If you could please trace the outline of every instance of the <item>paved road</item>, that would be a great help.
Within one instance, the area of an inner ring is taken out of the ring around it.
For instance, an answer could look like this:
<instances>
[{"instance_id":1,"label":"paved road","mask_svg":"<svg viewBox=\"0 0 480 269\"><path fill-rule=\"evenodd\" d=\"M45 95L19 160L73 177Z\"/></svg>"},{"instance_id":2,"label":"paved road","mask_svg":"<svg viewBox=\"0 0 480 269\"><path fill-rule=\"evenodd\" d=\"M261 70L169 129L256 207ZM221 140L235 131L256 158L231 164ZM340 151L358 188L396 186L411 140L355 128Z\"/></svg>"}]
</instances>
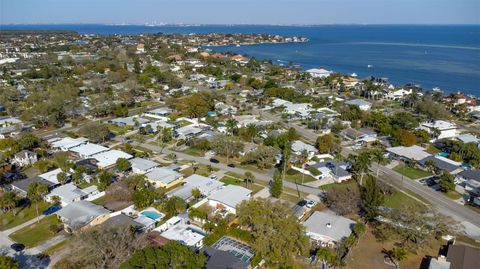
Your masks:
<instances>
[{"instance_id":1,"label":"paved road","mask_svg":"<svg viewBox=\"0 0 480 269\"><path fill-rule=\"evenodd\" d=\"M162 153L171 154L175 154L179 158L187 160L195 161L198 163L211 166L222 170L231 172L236 173L242 175L246 172L250 172L254 175L256 179L266 182L269 182L272 178L270 175L264 174L254 172L236 167L234 168L230 167L225 164L221 163L213 163L206 159L202 157L194 156L179 152L174 151L167 149L163 149ZM300 192L308 193L309 194L319 195L324 192L317 188L314 188L302 185L297 185ZM151 150L155 152L160 152L161 148L157 146L151 144L135 142L132 142L132 144L146 148ZM284 186L292 189L296 190L296 185L293 183L288 181L284 181Z\"/></svg>"},{"instance_id":2,"label":"paved road","mask_svg":"<svg viewBox=\"0 0 480 269\"><path fill-rule=\"evenodd\" d=\"M407 178L403 180L401 174L397 173L397 172L383 166L380 166L380 179L413 192L428 200L440 213L450 216L458 221L462 222L466 221L480 228L480 214L444 196L430 188ZM315 142L318 136L317 134L296 124L290 124L289 126L295 128L297 132L310 142ZM266 119L274 121L281 121L280 117L276 116L269 112L261 111L261 116ZM355 153L354 151L348 150L343 150L346 155ZM374 171L379 167L376 163L371 166Z\"/></svg>"}]
</instances>

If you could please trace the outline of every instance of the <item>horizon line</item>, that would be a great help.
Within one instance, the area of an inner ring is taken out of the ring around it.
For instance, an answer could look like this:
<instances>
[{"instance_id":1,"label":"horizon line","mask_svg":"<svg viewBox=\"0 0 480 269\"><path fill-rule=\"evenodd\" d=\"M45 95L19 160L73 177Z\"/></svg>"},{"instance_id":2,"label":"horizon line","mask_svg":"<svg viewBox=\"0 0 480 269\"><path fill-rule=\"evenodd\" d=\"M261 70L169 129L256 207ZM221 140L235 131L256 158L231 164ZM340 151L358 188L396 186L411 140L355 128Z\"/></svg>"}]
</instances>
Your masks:
<instances>
[{"instance_id":1,"label":"horizon line","mask_svg":"<svg viewBox=\"0 0 480 269\"><path fill-rule=\"evenodd\" d=\"M196 27L205 26L300 26L298 27L307 26L480 26L480 23L330 23L308 24L304 24L298 23L288 24L248 23L160 23L156 23L152 24L151 22L139 23L96 23L86 22L84 23L10 23L6 24L0 23L0 26L20 26L65 25L92 25L115 26L146 26L151 27L174 26Z\"/></svg>"}]
</instances>

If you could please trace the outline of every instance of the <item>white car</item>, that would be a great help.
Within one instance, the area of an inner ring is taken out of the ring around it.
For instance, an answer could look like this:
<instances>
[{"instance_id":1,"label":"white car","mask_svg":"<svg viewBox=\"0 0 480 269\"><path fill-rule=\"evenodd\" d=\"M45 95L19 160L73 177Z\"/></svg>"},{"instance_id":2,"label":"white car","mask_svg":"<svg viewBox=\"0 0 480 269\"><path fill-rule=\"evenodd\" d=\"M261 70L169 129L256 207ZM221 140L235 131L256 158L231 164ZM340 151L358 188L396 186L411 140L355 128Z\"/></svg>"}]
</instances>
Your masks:
<instances>
[{"instance_id":1,"label":"white car","mask_svg":"<svg viewBox=\"0 0 480 269\"><path fill-rule=\"evenodd\" d=\"M307 208L311 208L315 206L316 204L316 202L311 200L309 200L306 205Z\"/></svg>"}]
</instances>

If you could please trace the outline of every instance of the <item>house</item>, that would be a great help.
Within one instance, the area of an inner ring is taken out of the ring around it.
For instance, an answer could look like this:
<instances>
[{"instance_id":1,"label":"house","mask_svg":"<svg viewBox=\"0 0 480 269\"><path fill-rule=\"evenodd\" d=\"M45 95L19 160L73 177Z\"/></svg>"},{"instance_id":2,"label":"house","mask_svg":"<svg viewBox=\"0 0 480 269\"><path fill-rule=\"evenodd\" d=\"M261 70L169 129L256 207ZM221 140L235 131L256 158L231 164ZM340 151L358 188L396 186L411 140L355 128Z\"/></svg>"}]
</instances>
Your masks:
<instances>
[{"instance_id":1,"label":"house","mask_svg":"<svg viewBox=\"0 0 480 269\"><path fill-rule=\"evenodd\" d=\"M313 78L324 78L329 76L334 72L325 69L323 68L312 68L314 69L310 69L306 70L306 73L310 74Z\"/></svg>"},{"instance_id":2,"label":"house","mask_svg":"<svg viewBox=\"0 0 480 269\"><path fill-rule=\"evenodd\" d=\"M432 257L430 260L428 269L450 269L451 263L447 261L445 256L441 255L438 258Z\"/></svg>"},{"instance_id":3,"label":"house","mask_svg":"<svg viewBox=\"0 0 480 269\"><path fill-rule=\"evenodd\" d=\"M362 99L353 99L355 100L351 100L344 102L349 105L356 106L361 110L364 111L369 111L372 106L372 104L371 103L366 101Z\"/></svg>"},{"instance_id":4,"label":"house","mask_svg":"<svg viewBox=\"0 0 480 269\"><path fill-rule=\"evenodd\" d=\"M343 137L349 140L356 141L354 142L361 143L367 143L372 142L377 140L377 134L375 131L367 129L362 128L358 130L356 129L351 128L347 128L343 130L342 130L340 134Z\"/></svg>"},{"instance_id":5,"label":"house","mask_svg":"<svg viewBox=\"0 0 480 269\"><path fill-rule=\"evenodd\" d=\"M450 269L468 269L477 268L480 263L480 251L472 247L463 245L451 245L448 247L447 260L451 264Z\"/></svg>"},{"instance_id":6,"label":"house","mask_svg":"<svg viewBox=\"0 0 480 269\"><path fill-rule=\"evenodd\" d=\"M167 196L171 197L176 196L188 201L192 198L192 189L198 189L202 195L206 197L210 195L214 192L222 188L225 185L220 181L206 177L195 174L183 179L183 185L180 187L167 194Z\"/></svg>"},{"instance_id":7,"label":"house","mask_svg":"<svg viewBox=\"0 0 480 269\"><path fill-rule=\"evenodd\" d=\"M477 137L471 134L460 134L455 138L463 143L474 143L478 144L480 141Z\"/></svg>"},{"instance_id":8,"label":"house","mask_svg":"<svg viewBox=\"0 0 480 269\"><path fill-rule=\"evenodd\" d=\"M145 174L146 178L146 180L153 184L156 188L163 187L161 188L166 188L168 189L182 182L183 178L183 175L179 173L169 169L161 167L158 167L153 169L149 172Z\"/></svg>"},{"instance_id":9,"label":"house","mask_svg":"<svg viewBox=\"0 0 480 269\"><path fill-rule=\"evenodd\" d=\"M320 178L323 179L331 178L332 179L336 182L340 182L348 180L352 178L352 174L346 170L349 168L350 164L346 162L342 161L343 162L331 161L324 161L326 162L322 162L311 165L310 166L315 168L321 172Z\"/></svg>"},{"instance_id":10,"label":"house","mask_svg":"<svg viewBox=\"0 0 480 269\"><path fill-rule=\"evenodd\" d=\"M49 141L52 148L58 150L64 151L68 151L73 148L76 147L87 144L88 143L88 139L82 137L78 138L65 137L59 140Z\"/></svg>"},{"instance_id":11,"label":"house","mask_svg":"<svg viewBox=\"0 0 480 269\"><path fill-rule=\"evenodd\" d=\"M129 116L131 117L118 118L112 119L108 121L108 123L119 126L129 126L134 128L138 128L150 122L150 120L146 119L136 116Z\"/></svg>"},{"instance_id":12,"label":"house","mask_svg":"<svg viewBox=\"0 0 480 269\"><path fill-rule=\"evenodd\" d=\"M47 181L39 177L31 177L33 178L21 179L23 180L14 181L11 185L12 189L20 195L24 197L27 195L29 186L34 183L39 183L47 185L51 189L55 184L49 181Z\"/></svg>"},{"instance_id":13,"label":"house","mask_svg":"<svg viewBox=\"0 0 480 269\"><path fill-rule=\"evenodd\" d=\"M291 147L292 152L297 155L301 155L303 153L301 152L307 151L310 159L311 158L319 151L313 146L308 144L307 144L302 141L298 140L296 140L292 142Z\"/></svg>"},{"instance_id":14,"label":"house","mask_svg":"<svg viewBox=\"0 0 480 269\"><path fill-rule=\"evenodd\" d=\"M128 159L126 160L133 158L133 156L129 154L119 150L109 150L107 151L101 152L97 154L90 156L93 158L97 160L97 164L96 164L99 168L106 169L110 168L114 166L115 166L117 160L121 158Z\"/></svg>"},{"instance_id":15,"label":"house","mask_svg":"<svg viewBox=\"0 0 480 269\"><path fill-rule=\"evenodd\" d=\"M22 121L19 119L14 117L4 116L5 117L0 117L0 139L3 139L16 133L22 130Z\"/></svg>"},{"instance_id":16,"label":"house","mask_svg":"<svg viewBox=\"0 0 480 269\"><path fill-rule=\"evenodd\" d=\"M198 249L203 246L203 240L206 235L205 231L198 227L193 225L187 220L177 216L174 216L158 227L153 230L159 232L160 232L162 236L170 240L176 241L183 245L194 248Z\"/></svg>"},{"instance_id":17,"label":"house","mask_svg":"<svg viewBox=\"0 0 480 269\"><path fill-rule=\"evenodd\" d=\"M17 153L11 158L10 163L15 165L19 167L22 167L30 165L36 163L38 159L37 156L37 154L31 151L27 150L23 150Z\"/></svg>"},{"instance_id":18,"label":"house","mask_svg":"<svg viewBox=\"0 0 480 269\"><path fill-rule=\"evenodd\" d=\"M386 99L391 100L398 100L403 98L408 95L412 94L413 90L411 89L407 90L403 89L401 89L397 90L389 91L385 96Z\"/></svg>"},{"instance_id":19,"label":"house","mask_svg":"<svg viewBox=\"0 0 480 269\"><path fill-rule=\"evenodd\" d=\"M151 122L149 124L154 132L156 133L159 129L172 129L172 131L175 127L176 126L172 124L167 122L168 121L157 120L159 121Z\"/></svg>"},{"instance_id":20,"label":"house","mask_svg":"<svg viewBox=\"0 0 480 269\"><path fill-rule=\"evenodd\" d=\"M311 108L311 103L297 103L293 104L293 103L288 104L288 103L284 105L284 113L288 114L289 116L304 119L309 118L311 113L311 112L315 111Z\"/></svg>"},{"instance_id":21,"label":"house","mask_svg":"<svg viewBox=\"0 0 480 269\"><path fill-rule=\"evenodd\" d=\"M216 112L217 112L222 115L234 115L237 113L237 109L235 106L231 106L226 104L222 102L218 102L215 104L215 108Z\"/></svg>"},{"instance_id":22,"label":"house","mask_svg":"<svg viewBox=\"0 0 480 269\"><path fill-rule=\"evenodd\" d=\"M340 242L349 236L352 232L353 228L355 224L355 221L341 216L335 215L334 213L325 211L320 212L316 210L304 223L307 233L311 240L323 246L333 247Z\"/></svg>"},{"instance_id":23,"label":"house","mask_svg":"<svg viewBox=\"0 0 480 269\"><path fill-rule=\"evenodd\" d=\"M458 132L456 124L454 123L449 122L441 120L433 120L435 121L430 121L421 123L418 129L427 131L430 134L434 134L436 137L436 139L439 139L454 138L458 136Z\"/></svg>"},{"instance_id":24,"label":"house","mask_svg":"<svg viewBox=\"0 0 480 269\"><path fill-rule=\"evenodd\" d=\"M419 164L425 168L427 167L427 162L433 162L437 168L443 171L445 171L451 174L457 174L462 171L463 171L461 162L456 162L447 158L440 156L429 156L425 158L418 161Z\"/></svg>"},{"instance_id":25,"label":"house","mask_svg":"<svg viewBox=\"0 0 480 269\"><path fill-rule=\"evenodd\" d=\"M274 107L278 107L285 106L293 104L292 102L285 100L277 98L275 98L272 102L272 106Z\"/></svg>"},{"instance_id":26,"label":"house","mask_svg":"<svg viewBox=\"0 0 480 269\"><path fill-rule=\"evenodd\" d=\"M46 181L48 181L55 185L61 184L58 181L57 177L59 176L57 175L64 172L59 168L47 172L39 175L37 176ZM68 172L67 175L68 176L69 176Z\"/></svg>"},{"instance_id":27,"label":"house","mask_svg":"<svg viewBox=\"0 0 480 269\"><path fill-rule=\"evenodd\" d=\"M131 165L132 172L138 174L144 174L150 171L159 166L159 164L155 162L151 161L147 159L137 157L135 158L129 160L129 161Z\"/></svg>"},{"instance_id":28,"label":"house","mask_svg":"<svg viewBox=\"0 0 480 269\"><path fill-rule=\"evenodd\" d=\"M236 214L236 206L242 202L242 201L250 199L251 195L252 195L252 191L243 187L234 185L228 185L223 188L214 192L209 196L207 197L209 205L217 209L224 210L229 213Z\"/></svg>"},{"instance_id":29,"label":"house","mask_svg":"<svg viewBox=\"0 0 480 269\"><path fill-rule=\"evenodd\" d=\"M143 115L147 117L154 118L167 121L168 120L168 116L174 111L171 109L166 107L162 107L160 108L154 109L147 112L143 114Z\"/></svg>"},{"instance_id":30,"label":"house","mask_svg":"<svg viewBox=\"0 0 480 269\"><path fill-rule=\"evenodd\" d=\"M47 194L46 199L49 202L53 200L55 196L59 198L63 207L73 202L79 201L84 199L88 197L99 193L97 186L93 185L83 189L80 189L72 183L68 183L58 187L51 190L49 194Z\"/></svg>"},{"instance_id":31,"label":"house","mask_svg":"<svg viewBox=\"0 0 480 269\"><path fill-rule=\"evenodd\" d=\"M466 170L461 172L456 175L456 181L461 182L459 183L465 182L469 180L480 180L480 170L476 169L478 170Z\"/></svg>"},{"instance_id":32,"label":"house","mask_svg":"<svg viewBox=\"0 0 480 269\"><path fill-rule=\"evenodd\" d=\"M202 132L202 129L194 127L190 125L188 126L181 127L175 130L176 134L178 139L183 139L187 140L194 137Z\"/></svg>"},{"instance_id":33,"label":"house","mask_svg":"<svg viewBox=\"0 0 480 269\"><path fill-rule=\"evenodd\" d=\"M407 147L403 146L402 146L387 148L386 150L392 159L393 158L412 160L418 161L426 158L432 155L428 153L427 153L425 148L415 145Z\"/></svg>"},{"instance_id":34,"label":"house","mask_svg":"<svg viewBox=\"0 0 480 269\"><path fill-rule=\"evenodd\" d=\"M76 154L82 158L91 158L95 155L104 152L109 151L110 149L106 147L99 145L91 143L87 143L89 144L84 144L71 148L70 151Z\"/></svg>"},{"instance_id":35,"label":"house","mask_svg":"<svg viewBox=\"0 0 480 269\"><path fill-rule=\"evenodd\" d=\"M204 269L244 269L248 268L251 260L255 254L252 248L248 245L244 243L229 237L225 236L221 238L210 247L205 245L200 251L207 256L207 262Z\"/></svg>"},{"instance_id":36,"label":"house","mask_svg":"<svg viewBox=\"0 0 480 269\"><path fill-rule=\"evenodd\" d=\"M130 217L120 212L115 212L110 214L110 218L109 218L101 224L104 227L110 228L115 227L115 228L119 227L121 228L125 227L129 227L140 228L140 224L136 222Z\"/></svg>"},{"instance_id":37,"label":"house","mask_svg":"<svg viewBox=\"0 0 480 269\"><path fill-rule=\"evenodd\" d=\"M63 223L66 230L69 232L79 229L87 225L95 225L99 224L109 218L109 211L102 206L94 204L90 202L85 200L80 201L72 202L55 213L60 219Z\"/></svg>"}]
</instances>

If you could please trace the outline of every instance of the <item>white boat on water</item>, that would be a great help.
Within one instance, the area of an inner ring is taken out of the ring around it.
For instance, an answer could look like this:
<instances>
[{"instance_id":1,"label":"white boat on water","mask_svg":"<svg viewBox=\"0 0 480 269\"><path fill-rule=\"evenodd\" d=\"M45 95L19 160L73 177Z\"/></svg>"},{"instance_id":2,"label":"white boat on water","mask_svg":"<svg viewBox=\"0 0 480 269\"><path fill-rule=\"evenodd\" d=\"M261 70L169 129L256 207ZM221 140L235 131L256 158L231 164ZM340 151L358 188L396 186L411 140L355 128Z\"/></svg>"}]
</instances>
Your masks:
<instances>
[{"instance_id":1,"label":"white boat on water","mask_svg":"<svg viewBox=\"0 0 480 269\"><path fill-rule=\"evenodd\" d=\"M349 76L353 77L357 77L359 76L355 73L353 73Z\"/></svg>"},{"instance_id":2,"label":"white boat on water","mask_svg":"<svg viewBox=\"0 0 480 269\"><path fill-rule=\"evenodd\" d=\"M237 43L236 47L240 47L242 45L238 44Z\"/></svg>"},{"instance_id":3,"label":"white boat on water","mask_svg":"<svg viewBox=\"0 0 480 269\"><path fill-rule=\"evenodd\" d=\"M367 68L372 68L373 66L374 65L369 65L371 64L367 65Z\"/></svg>"},{"instance_id":4,"label":"white boat on water","mask_svg":"<svg viewBox=\"0 0 480 269\"><path fill-rule=\"evenodd\" d=\"M443 92L439 87L435 87L431 90L434 92Z\"/></svg>"}]
</instances>

